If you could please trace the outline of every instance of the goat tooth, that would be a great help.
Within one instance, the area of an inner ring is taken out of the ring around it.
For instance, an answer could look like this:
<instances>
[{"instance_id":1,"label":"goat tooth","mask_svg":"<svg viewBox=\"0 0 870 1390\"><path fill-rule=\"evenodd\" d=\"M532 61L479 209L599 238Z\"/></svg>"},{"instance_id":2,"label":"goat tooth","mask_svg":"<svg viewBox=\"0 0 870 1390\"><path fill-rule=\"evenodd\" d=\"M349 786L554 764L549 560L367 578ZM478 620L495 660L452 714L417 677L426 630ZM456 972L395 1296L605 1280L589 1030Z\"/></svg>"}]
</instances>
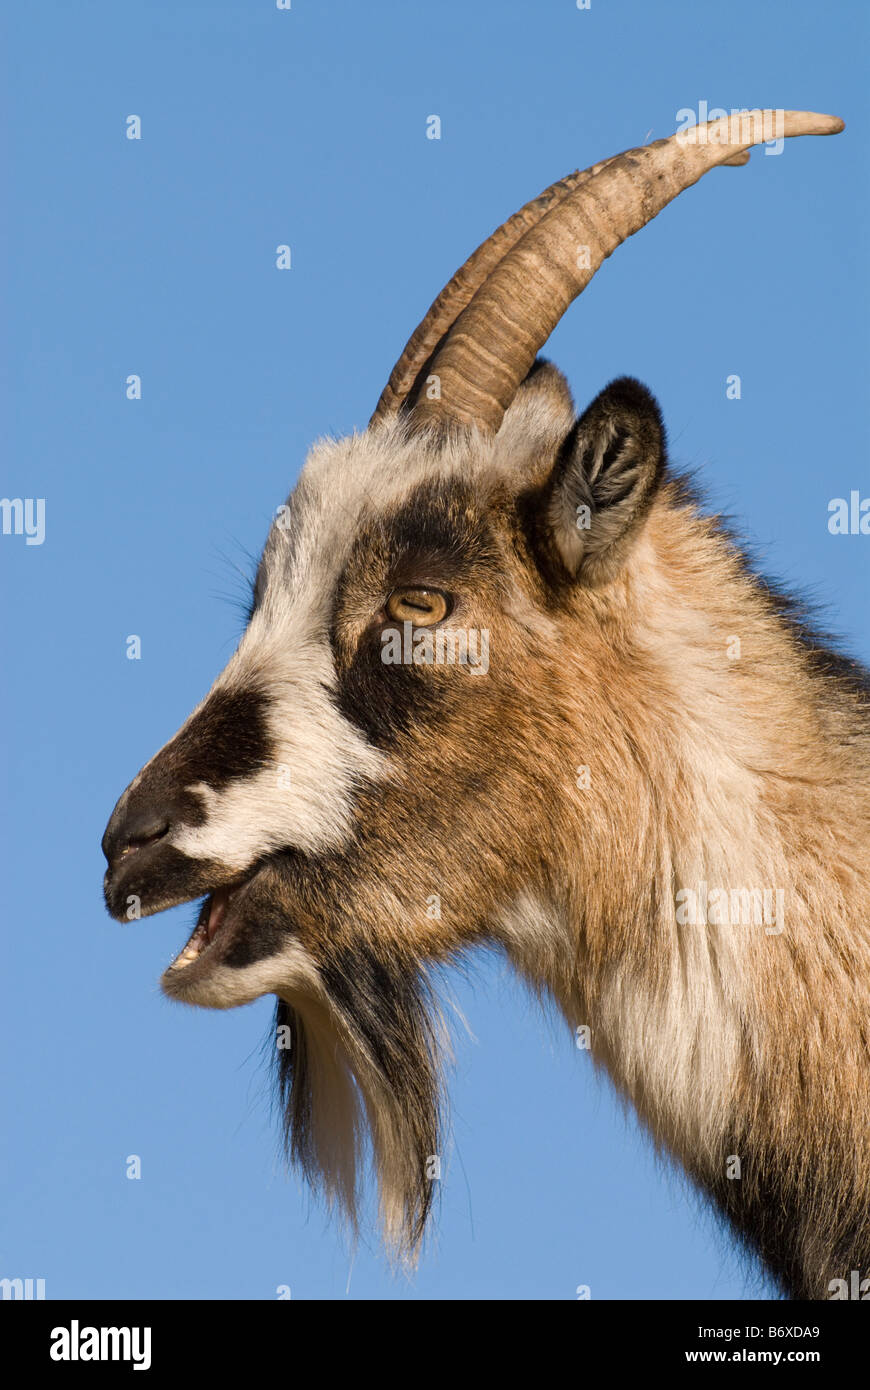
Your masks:
<instances>
[{"instance_id":1,"label":"goat tooth","mask_svg":"<svg viewBox=\"0 0 870 1390\"><path fill-rule=\"evenodd\" d=\"M171 965L172 969L182 968L196 960L198 957L199 951L190 944L175 958Z\"/></svg>"}]
</instances>

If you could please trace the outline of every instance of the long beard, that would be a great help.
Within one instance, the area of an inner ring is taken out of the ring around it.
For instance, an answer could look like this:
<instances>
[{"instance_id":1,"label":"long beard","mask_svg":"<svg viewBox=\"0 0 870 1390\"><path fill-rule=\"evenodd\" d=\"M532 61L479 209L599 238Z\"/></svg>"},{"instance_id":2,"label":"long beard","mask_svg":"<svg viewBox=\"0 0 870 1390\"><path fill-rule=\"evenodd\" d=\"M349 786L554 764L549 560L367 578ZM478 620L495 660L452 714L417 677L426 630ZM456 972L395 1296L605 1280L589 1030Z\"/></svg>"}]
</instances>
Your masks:
<instances>
[{"instance_id":1,"label":"long beard","mask_svg":"<svg viewBox=\"0 0 870 1390\"><path fill-rule=\"evenodd\" d=\"M370 946L334 947L320 964L321 997L293 996L279 1000L276 1015L278 1079L286 1152L313 1187L357 1229L361 1182L369 1142L379 1190L380 1216L386 1244L399 1259L416 1260L440 1175L442 1086L438 1058L448 1054L449 1042L429 984L417 965L382 959Z\"/></svg>"}]
</instances>

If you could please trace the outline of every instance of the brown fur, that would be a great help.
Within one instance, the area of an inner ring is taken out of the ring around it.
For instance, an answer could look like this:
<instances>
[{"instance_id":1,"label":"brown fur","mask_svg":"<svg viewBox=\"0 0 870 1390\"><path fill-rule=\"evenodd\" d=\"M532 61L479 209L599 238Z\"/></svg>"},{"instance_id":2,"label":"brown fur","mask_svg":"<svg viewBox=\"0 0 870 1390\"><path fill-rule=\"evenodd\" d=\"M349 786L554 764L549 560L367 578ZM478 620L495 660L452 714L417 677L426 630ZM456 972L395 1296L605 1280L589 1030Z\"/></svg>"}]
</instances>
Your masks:
<instances>
[{"instance_id":1,"label":"brown fur","mask_svg":"<svg viewBox=\"0 0 870 1390\"><path fill-rule=\"evenodd\" d=\"M799 628L777 596L751 574L734 543L663 469L663 435L655 406L636 383L616 383L575 426L568 388L552 368L537 368L519 393L496 441L404 437L400 420L347 446L351 458L416 456L420 479L362 504L328 617L338 709L382 756L381 771L356 780L348 838L321 853L270 850L253 870L222 935L195 964L163 978L174 998L226 1007L272 989L280 998L278 1021L294 1029L294 1047L279 1056L291 1148L309 1176L353 1213L363 1117L372 1131L387 1234L406 1251L417 1248L432 1198L425 1163L438 1149L442 1040L428 994L427 969L482 941L499 942L535 989L554 998L571 1024L590 1027L593 1053L660 1145L682 1164L792 1296L826 1298L830 1280L870 1274L870 930L868 926L870 721L859 677ZM378 651L385 595L400 585L435 585L457 596L452 622L491 633L489 673L435 665L384 668ZM771 935L763 925L680 924L676 894L703 881L730 889L782 889L784 928ZM229 670L236 685L265 680L266 658L258 647ZM582 545L565 531L577 497L590 497L594 522ZM440 917L426 910L433 893L440 897Z\"/></svg>"},{"instance_id":2,"label":"brown fur","mask_svg":"<svg viewBox=\"0 0 870 1390\"><path fill-rule=\"evenodd\" d=\"M705 1187L786 1287L799 1296L825 1296L828 1281L870 1261L870 1040L870 936L867 919L870 736L866 702L853 681L822 674L817 656L746 566L724 531L699 512L676 482L663 485L619 577L600 587L555 586L541 575L521 520L537 490L548 486L550 461L520 508L509 491L490 495L487 516L499 550L489 578L479 561L470 624L491 629L495 661L486 682L449 670L425 670L418 680L451 686L435 727L424 717L400 734L394 750L397 777L358 807L360 874L340 881L341 916L381 954L439 960L489 933L502 943L533 986L551 992L571 1021L592 1027L593 1051L662 1145ZM780 886L786 891L786 929L771 936L760 926L676 926L674 889L698 878L733 886ZM441 894L441 921L426 918L426 896ZM382 559L370 543L363 546L375 577ZM579 765L590 767L589 790L574 785ZM731 1155L741 1159L742 1178L725 1177ZM361 572L347 581L357 599L366 589ZM536 911L504 908L522 901L544 905ZM727 656L735 635L743 648L738 660ZM319 927L304 944L317 955ZM349 629L346 661L360 635Z\"/></svg>"}]
</instances>

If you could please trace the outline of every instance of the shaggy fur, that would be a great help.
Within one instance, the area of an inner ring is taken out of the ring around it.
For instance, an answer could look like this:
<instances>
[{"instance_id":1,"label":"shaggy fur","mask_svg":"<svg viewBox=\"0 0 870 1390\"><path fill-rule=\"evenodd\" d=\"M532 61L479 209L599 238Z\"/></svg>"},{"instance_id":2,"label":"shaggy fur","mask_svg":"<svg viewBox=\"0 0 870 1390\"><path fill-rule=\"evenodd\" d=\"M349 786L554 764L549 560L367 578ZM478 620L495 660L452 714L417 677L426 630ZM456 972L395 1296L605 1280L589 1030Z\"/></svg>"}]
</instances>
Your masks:
<instances>
[{"instance_id":1,"label":"shaggy fur","mask_svg":"<svg viewBox=\"0 0 870 1390\"><path fill-rule=\"evenodd\" d=\"M406 1254L417 1251L431 1203L430 1159L439 1154L442 1034L426 983L430 969L481 942L498 942L533 986L554 999L570 1024L590 1026L593 1055L662 1145L706 1192L792 1297L826 1298L830 1280L870 1274L870 930L868 926L870 719L859 671L826 651L746 565L731 538L668 472L658 406L636 381L614 382L578 421L561 374L539 364L521 388L495 440L469 433L408 435L402 417L315 449L260 564L251 623L237 653L191 721L125 792L107 831L107 904L120 917L132 892L146 913L167 906L161 865L170 865L175 902L212 888L187 953L162 978L171 998L225 1008L273 991L287 1046L277 1050L290 1150L308 1176L352 1216L359 1189L364 1130L370 1132L387 1238ZM388 594L411 586L450 594L450 624L490 632L487 674L456 665L386 665L380 657ZM782 922L681 922L679 896L703 883L737 894L781 890ZM218 747L204 772L210 718L230 694L255 693L259 734L228 781ZM155 787L170 811L158 836Z\"/></svg>"}]
</instances>

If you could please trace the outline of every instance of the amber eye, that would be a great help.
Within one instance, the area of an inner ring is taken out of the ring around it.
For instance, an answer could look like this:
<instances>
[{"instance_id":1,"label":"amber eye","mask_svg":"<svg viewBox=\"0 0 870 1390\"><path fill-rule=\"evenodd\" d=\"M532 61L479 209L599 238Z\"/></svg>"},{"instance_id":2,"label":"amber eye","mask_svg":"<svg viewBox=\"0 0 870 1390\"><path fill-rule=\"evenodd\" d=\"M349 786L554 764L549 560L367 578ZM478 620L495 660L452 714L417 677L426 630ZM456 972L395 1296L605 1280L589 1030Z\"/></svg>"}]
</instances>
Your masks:
<instances>
[{"instance_id":1,"label":"amber eye","mask_svg":"<svg viewBox=\"0 0 870 1390\"><path fill-rule=\"evenodd\" d=\"M409 621L420 627L425 627L435 625L448 615L451 606L447 595L438 590L421 588L395 589L387 599L386 608L388 616L393 620L401 622Z\"/></svg>"}]
</instances>

